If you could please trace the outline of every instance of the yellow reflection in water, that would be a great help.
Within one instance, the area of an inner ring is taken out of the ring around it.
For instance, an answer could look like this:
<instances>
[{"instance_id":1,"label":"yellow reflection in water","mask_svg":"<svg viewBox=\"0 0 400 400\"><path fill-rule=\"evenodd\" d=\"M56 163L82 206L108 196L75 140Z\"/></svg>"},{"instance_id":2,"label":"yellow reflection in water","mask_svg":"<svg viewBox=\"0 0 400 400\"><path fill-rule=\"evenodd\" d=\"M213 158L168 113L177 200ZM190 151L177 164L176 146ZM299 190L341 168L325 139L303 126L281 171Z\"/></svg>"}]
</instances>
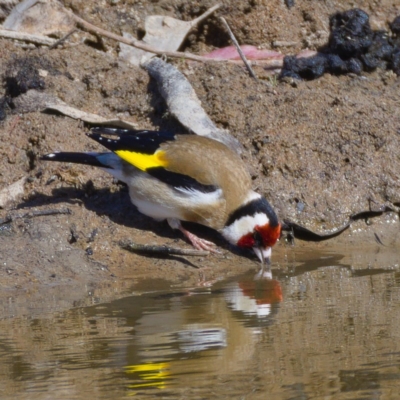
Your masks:
<instances>
[{"instance_id":1,"label":"yellow reflection in water","mask_svg":"<svg viewBox=\"0 0 400 400\"><path fill-rule=\"evenodd\" d=\"M131 374L136 374L138 378L144 382L132 384L128 386L130 389L134 389L146 387L152 387L162 389L166 387L166 382L170 374L170 363L166 362L159 363L147 363L135 365L130 365L125 367L126 373Z\"/></svg>"}]
</instances>

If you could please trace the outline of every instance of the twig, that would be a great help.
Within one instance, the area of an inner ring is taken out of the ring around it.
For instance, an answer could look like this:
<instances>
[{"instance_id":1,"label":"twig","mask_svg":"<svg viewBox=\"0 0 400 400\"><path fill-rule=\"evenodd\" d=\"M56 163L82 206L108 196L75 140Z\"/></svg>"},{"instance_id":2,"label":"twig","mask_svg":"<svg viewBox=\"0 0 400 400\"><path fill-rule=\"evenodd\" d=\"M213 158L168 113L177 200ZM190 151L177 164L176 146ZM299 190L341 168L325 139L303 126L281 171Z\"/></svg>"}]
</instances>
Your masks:
<instances>
[{"instance_id":1,"label":"twig","mask_svg":"<svg viewBox=\"0 0 400 400\"><path fill-rule=\"evenodd\" d=\"M191 25L194 26L198 25L199 23L205 19L215 11L221 7L221 4L217 4L215 5L206 11L201 15L195 19L191 21Z\"/></svg>"},{"instance_id":2,"label":"twig","mask_svg":"<svg viewBox=\"0 0 400 400\"><path fill-rule=\"evenodd\" d=\"M138 244L131 242L122 242L118 243L122 248L132 252L154 254L156 254L164 256L169 255L174 255L197 256L207 256L211 252L202 250L188 249L174 248L163 245L160 246L156 245L146 245Z\"/></svg>"},{"instance_id":3,"label":"twig","mask_svg":"<svg viewBox=\"0 0 400 400\"><path fill-rule=\"evenodd\" d=\"M171 114L184 126L189 130L200 136L204 136L214 139L223 143L237 153L242 153L243 149L239 141L227 132L216 127L204 110L198 97L187 78L173 65L164 61L160 58L152 58L151 60L143 64L143 66L151 76L157 81L159 91L166 103Z\"/></svg>"},{"instance_id":4,"label":"twig","mask_svg":"<svg viewBox=\"0 0 400 400\"><path fill-rule=\"evenodd\" d=\"M90 23L79 17L73 13L67 10L69 14L83 29L96 35L107 37L110 39L135 47L154 54L167 56L173 58L181 58L188 59L196 61L204 62L223 61L227 61L222 59L212 59L184 52L179 52L159 50L147 45L143 42L135 39L128 39L98 27Z\"/></svg>"},{"instance_id":5,"label":"twig","mask_svg":"<svg viewBox=\"0 0 400 400\"><path fill-rule=\"evenodd\" d=\"M252 77L256 80L258 80L258 79L252 68L250 64L246 58L241 48L227 22L224 17L220 17L221 20L225 26L232 41L238 52L248 71L251 77Z\"/></svg>"},{"instance_id":6,"label":"twig","mask_svg":"<svg viewBox=\"0 0 400 400\"><path fill-rule=\"evenodd\" d=\"M108 38L143 50L155 54L173 58L179 58L191 60L206 63L223 62L236 64L238 60L228 60L221 58L212 58L195 55L191 53L183 52L159 50L147 45L141 41L134 39L129 39L115 34L106 30L99 28L79 17L67 9L66 11L77 23L83 29L96 35L104 36ZM281 68L283 65L283 61L273 59L271 60L267 60L261 65L272 68Z\"/></svg>"},{"instance_id":7,"label":"twig","mask_svg":"<svg viewBox=\"0 0 400 400\"><path fill-rule=\"evenodd\" d=\"M71 210L68 208L64 208L60 209L54 209L36 210L32 211L22 214L17 214L15 213L9 214L4 218L0 219L0 225L1 225L14 221L15 219L19 219L30 218L41 216L57 215L64 214L71 214Z\"/></svg>"},{"instance_id":8,"label":"twig","mask_svg":"<svg viewBox=\"0 0 400 400\"><path fill-rule=\"evenodd\" d=\"M383 206L378 210L371 210L363 211L350 215L349 219L342 227L338 228L332 232L325 234L316 233L304 227L286 219L283 220L282 231L288 231L291 239L297 238L301 240L308 241L318 242L330 239L338 236L349 228L353 222L360 220L366 220L372 218L381 216L384 214L393 212L399 215L399 211L397 202L392 204ZM375 239L381 244L383 244L378 236L375 233Z\"/></svg>"},{"instance_id":9,"label":"twig","mask_svg":"<svg viewBox=\"0 0 400 400\"><path fill-rule=\"evenodd\" d=\"M299 44L299 42L295 41L282 41L276 40L278 41L273 41L272 45L274 46L272 47L291 47L295 46Z\"/></svg>"},{"instance_id":10,"label":"twig","mask_svg":"<svg viewBox=\"0 0 400 400\"><path fill-rule=\"evenodd\" d=\"M31 34L23 32L13 31L4 29L0 29L0 37L2 37L28 42L44 45L52 45L57 41L54 39L39 35Z\"/></svg>"},{"instance_id":11,"label":"twig","mask_svg":"<svg viewBox=\"0 0 400 400\"><path fill-rule=\"evenodd\" d=\"M383 246L385 246L381 239L380 238L377 233L374 233L375 239L377 243Z\"/></svg>"},{"instance_id":12,"label":"twig","mask_svg":"<svg viewBox=\"0 0 400 400\"><path fill-rule=\"evenodd\" d=\"M151 47L138 40L125 38L107 31L92 24L79 17L70 11L65 9L65 10L83 29L96 35L107 37L110 39L132 46L157 55L163 55L172 58L181 58L206 63L216 63L221 62L237 64L238 60L229 60L221 58L212 58L200 56L185 52L178 52L158 50ZM59 44L61 41L66 39L66 37L58 40L39 35L35 35L21 32L0 29L0 37L18 40L43 45L53 46L52 48ZM266 68L275 69L280 69L283 65L283 60L272 59L271 60L255 61L254 60L253 65L261 65ZM213 7L204 14L208 15L211 10L214 11L220 5ZM196 21L204 16L199 16L195 21Z\"/></svg>"},{"instance_id":13,"label":"twig","mask_svg":"<svg viewBox=\"0 0 400 400\"><path fill-rule=\"evenodd\" d=\"M55 48L59 45L66 41L71 35L77 31L77 29L75 28L73 28L64 36L58 40L49 47L50 50Z\"/></svg>"},{"instance_id":14,"label":"twig","mask_svg":"<svg viewBox=\"0 0 400 400\"><path fill-rule=\"evenodd\" d=\"M37 111L52 110L58 111L58 112L71 118L92 124L103 125L111 125L129 129L133 129L137 128L136 124L125 120L116 119L107 119L95 114L87 113L81 110L79 110L70 106L57 97L34 89L30 89L25 93L13 99L14 106L17 108L20 113L25 113Z\"/></svg>"}]
</instances>

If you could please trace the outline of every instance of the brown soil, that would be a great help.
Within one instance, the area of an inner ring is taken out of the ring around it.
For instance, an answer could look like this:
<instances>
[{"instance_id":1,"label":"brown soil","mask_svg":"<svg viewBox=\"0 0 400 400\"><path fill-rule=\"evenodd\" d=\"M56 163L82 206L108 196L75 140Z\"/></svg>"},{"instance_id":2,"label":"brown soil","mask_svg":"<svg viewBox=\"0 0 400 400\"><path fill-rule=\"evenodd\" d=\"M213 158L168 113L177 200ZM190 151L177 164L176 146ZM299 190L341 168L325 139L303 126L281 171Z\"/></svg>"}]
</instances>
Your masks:
<instances>
[{"instance_id":1,"label":"brown soil","mask_svg":"<svg viewBox=\"0 0 400 400\"><path fill-rule=\"evenodd\" d=\"M239 65L188 63L172 61L189 79L211 119L219 126L228 129L244 145L255 188L268 198L282 218L289 218L320 232L339 226L353 213L400 200L400 111L399 102L400 80L393 72L380 70L360 76L325 76L315 81L282 83L268 76L262 68L256 68L256 72L264 82L258 83ZM257 266L253 260L234 253L220 238L208 231L198 231L222 247L225 255L185 261L181 258L157 259L129 253L118 246L118 240L130 238L136 242L186 246L179 233L138 213L129 201L127 189L102 171L84 166L46 163L38 160L39 155L57 150L78 151L101 149L84 135L88 127L67 117L49 113L20 114L14 109L0 125L0 189L28 176L24 196L1 212L1 218L11 211L19 213L42 209L69 207L73 214L19 219L0 228L0 244L2 258L0 268L0 286L8 297L16 298L23 290L28 301L42 301L47 289L70 302L76 301L94 285L124 285L127 280L142 278L162 278L191 286ZM5 76L18 64L46 70L48 74L43 78L45 91L59 97L71 106L106 117L120 117L136 122L140 128L183 130L170 115L155 85L145 71L126 64L117 59L118 44L105 39L103 47L83 43L75 46L65 45L55 49L23 49L11 40L1 39L0 75ZM327 41L329 14L346 9L341 1L296 1L295 7L288 9L282 0L262 1L226 1L220 14L225 16L240 42L269 48L274 41L297 42L295 46L279 49L285 54L294 54L307 47L313 50ZM100 8L95 1L70 0L66 3L82 16L97 25L119 34L122 30L140 35L145 15L162 14L186 20L196 17L212 5L212 1L194 2L164 0L148 2L124 1L103 3ZM318 246L340 245L350 241L354 246L374 244L374 232L387 244L398 245L398 224L389 224L390 217L381 218L374 228L358 221L356 230ZM199 54L230 43L217 17L211 17L188 37L183 50ZM351 3L368 12L374 29L388 29L388 24L400 11L398 2L365 0ZM287 250L281 242L275 251L274 261L278 261ZM79 33L73 38L77 42L84 36L97 40L89 34Z\"/></svg>"}]
</instances>

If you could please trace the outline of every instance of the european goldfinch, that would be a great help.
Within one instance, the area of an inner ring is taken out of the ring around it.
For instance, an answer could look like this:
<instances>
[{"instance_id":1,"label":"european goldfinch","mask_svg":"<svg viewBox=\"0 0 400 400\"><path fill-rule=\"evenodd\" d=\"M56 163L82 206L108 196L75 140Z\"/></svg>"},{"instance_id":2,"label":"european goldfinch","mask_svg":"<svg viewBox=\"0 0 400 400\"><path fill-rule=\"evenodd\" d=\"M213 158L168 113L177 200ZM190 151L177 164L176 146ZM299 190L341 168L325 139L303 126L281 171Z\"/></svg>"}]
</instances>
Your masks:
<instances>
[{"instance_id":1,"label":"european goldfinch","mask_svg":"<svg viewBox=\"0 0 400 400\"><path fill-rule=\"evenodd\" d=\"M82 153L56 152L42 156L43 160L78 163L100 167L128 186L131 200L140 212L157 220L167 220L171 228L181 230L195 248L215 251L214 244L198 237L188 231L181 225L181 221L195 222L217 230L229 242L242 248L252 248L262 262L270 257L272 247L280 237L281 226L274 211L266 199L251 189L251 178L242 159L225 145L217 141L202 136L152 131L140 131L101 127L96 127L87 135L111 151L104 153Z\"/></svg>"}]
</instances>

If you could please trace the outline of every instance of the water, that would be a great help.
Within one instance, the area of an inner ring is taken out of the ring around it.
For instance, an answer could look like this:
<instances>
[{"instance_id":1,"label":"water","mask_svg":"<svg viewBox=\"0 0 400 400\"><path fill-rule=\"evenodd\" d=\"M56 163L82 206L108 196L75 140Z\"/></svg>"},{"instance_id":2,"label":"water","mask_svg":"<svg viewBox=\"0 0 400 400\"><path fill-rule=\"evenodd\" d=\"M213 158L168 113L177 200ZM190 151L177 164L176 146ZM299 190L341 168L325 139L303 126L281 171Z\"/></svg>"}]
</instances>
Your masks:
<instances>
[{"instance_id":1,"label":"water","mask_svg":"<svg viewBox=\"0 0 400 400\"><path fill-rule=\"evenodd\" d=\"M273 275L261 274L255 270L213 284L209 287L187 288L171 288L168 282L157 282L158 291L149 291L154 285L149 281L133 287L130 295L112 301L36 317L22 316L1 319L0 324L0 399L89 399L132 398L211 399L400 399L400 276L396 253L382 248L379 252L355 252L346 255L314 252L297 252L295 258L273 265Z\"/></svg>"}]
</instances>

